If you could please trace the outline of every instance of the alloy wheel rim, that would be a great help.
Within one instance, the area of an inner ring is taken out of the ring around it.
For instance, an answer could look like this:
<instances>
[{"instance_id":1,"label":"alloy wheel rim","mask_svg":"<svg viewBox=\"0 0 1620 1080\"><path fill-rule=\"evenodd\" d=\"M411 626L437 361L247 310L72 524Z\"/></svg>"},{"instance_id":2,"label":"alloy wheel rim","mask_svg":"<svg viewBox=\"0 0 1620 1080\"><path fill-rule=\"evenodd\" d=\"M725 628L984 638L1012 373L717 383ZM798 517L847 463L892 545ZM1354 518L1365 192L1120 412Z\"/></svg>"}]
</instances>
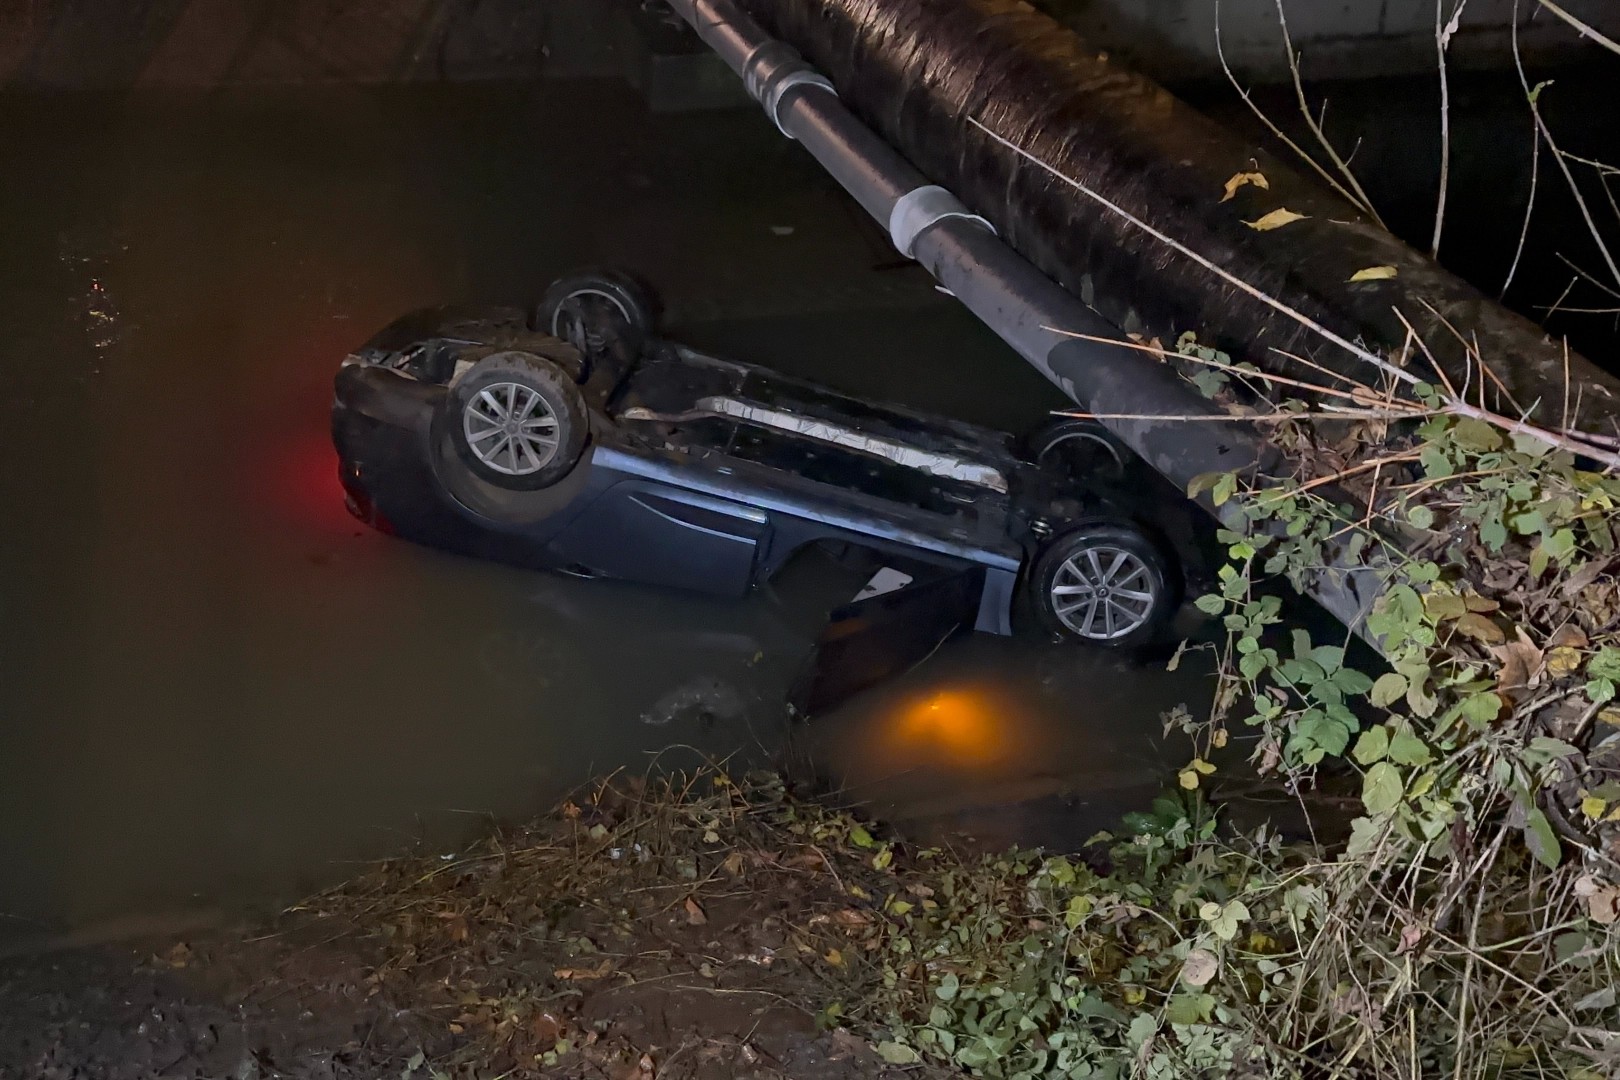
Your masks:
<instances>
[{"instance_id":1,"label":"alloy wheel rim","mask_svg":"<svg viewBox=\"0 0 1620 1080\"><path fill-rule=\"evenodd\" d=\"M1053 611L1062 623L1077 635L1092 640L1116 640L1132 633L1148 622L1156 600L1153 576L1144 560L1133 552L1114 546L1101 545L1082 549L1072 554L1061 564L1049 590Z\"/></svg>"},{"instance_id":2,"label":"alloy wheel rim","mask_svg":"<svg viewBox=\"0 0 1620 1080\"><path fill-rule=\"evenodd\" d=\"M556 455L560 444L559 425L555 413L539 392L521 383L503 382L483 387L463 409L463 432L470 450L481 463L494 471L511 476L531 475L548 465Z\"/></svg>"}]
</instances>

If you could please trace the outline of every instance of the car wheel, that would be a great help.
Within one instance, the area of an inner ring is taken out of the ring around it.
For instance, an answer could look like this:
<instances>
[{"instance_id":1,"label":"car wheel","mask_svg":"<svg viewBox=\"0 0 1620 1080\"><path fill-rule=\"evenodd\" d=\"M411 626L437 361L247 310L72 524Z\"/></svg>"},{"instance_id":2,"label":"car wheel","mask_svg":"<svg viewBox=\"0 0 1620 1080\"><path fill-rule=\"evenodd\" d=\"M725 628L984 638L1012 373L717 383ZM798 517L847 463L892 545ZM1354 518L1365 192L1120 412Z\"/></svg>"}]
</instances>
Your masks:
<instances>
[{"instance_id":1,"label":"car wheel","mask_svg":"<svg viewBox=\"0 0 1620 1080\"><path fill-rule=\"evenodd\" d=\"M529 352L503 351L481 358L452 385L443 405L442 425L460 460L477 477L500 488L524 491L545 488L567 474L578 462L587 438L588 420L581 394L570 376L559 365Z\"/></svg>"},{"instance_id":2,"label":"car wheel","mask_svg":"<svg viewBox=\"0 0 1620 1080\"><path fill-rule=\"evenodd\" d=\"M1100 423L1094 420L1071 417L1061 417L1038 429L1025 440L1025 452L1030 462L1050 471L1067 476L1079 482L1124 482L1134 457L1129 449Z\"/></svg>"},{"instance_id":3,"label":"car wheel","mask_svg":"<svg viewBox=\"0 0 1620 1080\"><path fill-rule=\"evenodd\" d=\"M1098 522L1080 525L1056 537L1039 556L1031 576L1032 601L1046 628L1063 637L1111 647L1128 647L1146 644L1154 639L1173 616L1178 601L1175 575L1157 543L1135 526L1122 523Z\"/></svg>"},{"instance_id":4,"label":"car wheel","mask_svg":"<svg viewBox=\"0 0 1620 1080\"><path fill-rule=\"evenodd\" d=\"M656 332L661 309L653 291L622 270L581 271L562 277L551 285L531 315L531 328L571 343L589 360L597 360L617 346L636 354Z\"/></svg>"}]
</instances>

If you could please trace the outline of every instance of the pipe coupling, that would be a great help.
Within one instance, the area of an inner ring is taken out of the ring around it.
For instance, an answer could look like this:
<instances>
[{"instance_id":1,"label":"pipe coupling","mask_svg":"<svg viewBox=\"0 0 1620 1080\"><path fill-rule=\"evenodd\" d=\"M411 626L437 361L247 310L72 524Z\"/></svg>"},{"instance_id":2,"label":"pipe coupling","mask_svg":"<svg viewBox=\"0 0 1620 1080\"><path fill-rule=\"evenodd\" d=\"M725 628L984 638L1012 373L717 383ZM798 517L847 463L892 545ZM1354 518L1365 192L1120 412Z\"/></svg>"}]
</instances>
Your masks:
<instances>
[{"instance_id":1,"label":"pipe coupling","mask_svg":"<svg viewBox=\"0 0 1620 1080\"><path fill-rule=\"evenodd\" d=\"M748 92L759 101L779 130L790 139L795 137L785 128L781 115L781 106L788 92L797 87L816 87L836 95L836 90L827 78L815 70L790 46L780 40L771 40L761 44L750 53L742 65L741 73Z\"/></svg>"},{"instance_id":2,"label":"pipe coupling","mask_svg":"<svg viewBox=\"0 0 1620 1080\"><path fill-rule=\"evenodd\" d=\"M951 192L937 185L928 185L914 189L898 199L891 211L888 224L891 239L898 251L908 258L914 258L914 245L919 235L933 225L943 220L954 218L963 219L979 225L995 236L996 230L988 220L970 211Z\"/></svg>"}]
</instances>

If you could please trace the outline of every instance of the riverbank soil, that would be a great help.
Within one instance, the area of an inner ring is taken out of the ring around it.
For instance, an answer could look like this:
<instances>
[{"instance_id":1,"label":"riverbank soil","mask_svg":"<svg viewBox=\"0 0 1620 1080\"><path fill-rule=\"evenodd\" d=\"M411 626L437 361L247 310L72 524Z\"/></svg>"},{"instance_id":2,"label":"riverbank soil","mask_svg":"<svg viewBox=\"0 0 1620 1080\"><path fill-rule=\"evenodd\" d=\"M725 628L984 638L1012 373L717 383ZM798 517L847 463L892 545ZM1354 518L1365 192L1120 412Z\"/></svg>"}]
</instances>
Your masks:
<instances>
[{"instance_id":1,"label":"riverbank soil","mask_svg":"<svg viewBox=\"0 0 1620 1080\"><path fill-rule=\"evenodd\" d=\"M921 897L906 894L888 867L888 847L843 815L804 811L768 779L750 783L745 793L718 771L668 782L623 782L572 802L535 826L504 833L460 855L395 861L300 905L263 927L24 956L0 962L0 1076L68 1080L216 1077L230 1080L535 1076L627 1080L650 1078L792 1077L803 1080L929 1075L901 1046L876 1046L834 1025L842 992L874 978L863 948Z\"/></svg>"}]
</instances>

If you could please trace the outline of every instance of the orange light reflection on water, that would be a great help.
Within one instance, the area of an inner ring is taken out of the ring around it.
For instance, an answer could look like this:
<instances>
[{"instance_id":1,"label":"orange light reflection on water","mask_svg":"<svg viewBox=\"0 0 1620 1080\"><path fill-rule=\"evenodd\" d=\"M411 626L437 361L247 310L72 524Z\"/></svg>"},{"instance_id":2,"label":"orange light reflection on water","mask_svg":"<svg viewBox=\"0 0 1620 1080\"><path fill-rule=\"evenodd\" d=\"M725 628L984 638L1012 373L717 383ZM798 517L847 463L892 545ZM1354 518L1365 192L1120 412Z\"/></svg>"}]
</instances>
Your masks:
<instances>
[{"instance_id":1,"label":"orange light reflection on water","mask_svg":"<svg viewBox=\"0 0 1620 1080\"><path fill-rule=\"evenodd\" d=\"M1018 711L985 687L961 686L932 691L921 697L903 700L879 720L879 740L887 754L915 761L926 761L955 766L984 766L1017 755L1025 741L1018 720Z\"/></svg>"}]
</instances>

